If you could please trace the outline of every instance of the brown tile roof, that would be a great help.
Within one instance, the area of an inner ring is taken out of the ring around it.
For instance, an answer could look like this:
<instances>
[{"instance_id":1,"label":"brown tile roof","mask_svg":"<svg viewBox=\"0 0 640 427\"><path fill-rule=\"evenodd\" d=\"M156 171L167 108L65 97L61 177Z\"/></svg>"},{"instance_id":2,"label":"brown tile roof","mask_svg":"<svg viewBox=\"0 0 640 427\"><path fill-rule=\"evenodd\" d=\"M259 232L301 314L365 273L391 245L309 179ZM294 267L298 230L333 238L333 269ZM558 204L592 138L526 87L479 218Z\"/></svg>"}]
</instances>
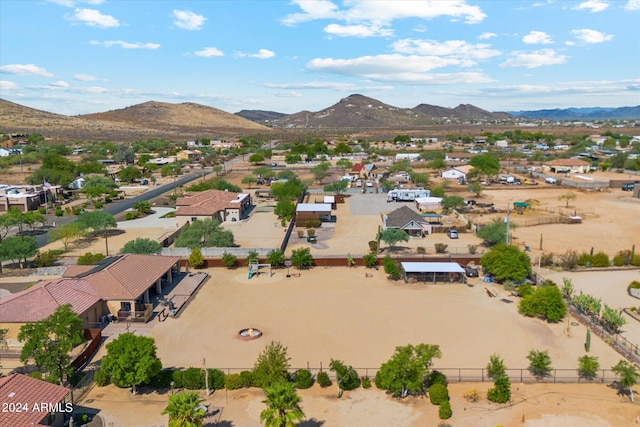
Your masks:
<instances>
[{"instance_id":1,"label":"brown tile roof","mask_svg":"<svg viewBox=\"0 0 640 427\"><path fill-rule=\"evenodd\" d=\"M40 411L40 407L43 403L54 405L62 401L69 393L68 389L58 385L52 384L20 374L13 374L0 379L0 407L8 409L0 414L0 426L26 426L45 425L40 423L48 414L48 410ZM21 409L25 409L24 405L27 405L26 411L9 410L13 407L9 404L19 404Z\"/></svg>"},{"instance_id":2,"label":"brown tile roof","mask_svg":"<svg viewBox=\"0 0 640 427\"><path fill-rule=\"evenodd\" d=\"M15 294L0 299L0 322L13 323L27 323L39 321L51 315L61 305L70 304L74 312L80 315L101 299L96 291L87 281L79 279L63 279L55 281L42 282L30 288Z\"/></svg>"},{"instance_id":3,"label":"brown tile roof","mask_svg":"<svg viewBox=\"0 0 640 427\"><path fill-rule=\"evenodd\" d=\"M544 163L544 165L553 166L588 166L591 164L590 163L580 159L569 158L571 159L555 159Z\"/></svg>"},{"instance_id":4,"label":"brown tile roof","mask_svg":"<svg viewBox=\"0 0 640 427\"><path fill-rule=\"evenodd\" d=\"M218 190L208 190L196 193L176 199L176 215L181 216L212 216L221 211L227 209L240 207L239 203L231 203L240 199L238 198L245 193L236 193Z\"/></svg>"},{"instance_id":5,"label":"brown tile roof","mask_svg":"<svg viewBox=\"0 0 640 427\"><path fill-rule=\"evenodd\" d=\"M132 300L138 298L175 264L179 261L180 257L153 255L125 254L119 257L100 271L91 274L83 277L97 292L102 299L109 300Z\"/></svg>"},{"instance_id":6,"label":"brown tile roof","mask_svg":"<svg viewBox=\"0 0 640 427\"><path fill-rule=\"evenodd\" d=\"M63 278L73 278L78 276L83 273L85 273L89 271L95 267L94 265L71 265L66 268L62 275Z\"/></svg>"}]
</instances>

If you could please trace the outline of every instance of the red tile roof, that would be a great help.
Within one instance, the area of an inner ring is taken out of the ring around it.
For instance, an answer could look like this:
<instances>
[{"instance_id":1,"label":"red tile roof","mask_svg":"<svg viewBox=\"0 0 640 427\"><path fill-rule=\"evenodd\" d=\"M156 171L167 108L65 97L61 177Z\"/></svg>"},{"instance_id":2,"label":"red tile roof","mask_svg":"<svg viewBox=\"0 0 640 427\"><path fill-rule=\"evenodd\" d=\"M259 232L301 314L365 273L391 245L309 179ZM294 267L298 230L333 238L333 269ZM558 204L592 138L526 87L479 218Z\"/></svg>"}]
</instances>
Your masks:
<instances>
[{"instance_id":1,"label":"red tile roof","mask_svg":"<svg viewBox=\"0 0 640 427\"><path fill-rule=\"evenodd\" d=\"M207 190L176 199L176 215L181 216L212 216L221 211L227 209L240 208L240 199L250 195L243 193L236 193L218 190Z\"/></svg>"},{"instance_id":2,"label":"red tile roof","mask_svg":"<svg viewBox=\"0 0 640 427\"><path fill-rule=\"evenodd\" d=\"M125 254L121 256L102 270L84 277L97 292L102 299L109 300L133 300L139 297L180 260L180 257L153 255Z\"/></svg>"},{"instance_id":3,"label":"red tile roof","mask_svg":"<svg viewBox=\"0 0 640 427\"><path fill-rule=\"evenodd\" d=\"M351 172L354 173L362 171L363 167L364 169L364 164L362 163L357 163L352 167Z\"/></svg>"},{"instance_id":4,"label":"red tile roof","mask_svg":"<svg viewBox=\"0 0 640 427\"><path fill-rule=\"evenodd\" d=\"M87 281L80 279L61 279L63 280L42 282L30 288L20 292L0 299L0 322L13 323L27 323L39 321L51 315L61 305L70 304L74 312L80 315L100 300L100 297L96 291Z\"/></svg>"},{"instance_id":5,"label":"red tile roof","mask_svg":"<svg viewBox=\"0 0 640 427\"><path fill-rule=\"evenodd\" d=\"M0 379L0 410L5 409L0 414L0 425L10 427L17 426L46 425L39 423L49 414L48 410L41 411L40 407L43 403L47 405L54 405L62 401L69 393L68 389L58 385L52 384L20 374L13 374ZM22 411L15 410L18 404ZM61 410L65 409L63 405Z\"/></svg>"}]
</instances>

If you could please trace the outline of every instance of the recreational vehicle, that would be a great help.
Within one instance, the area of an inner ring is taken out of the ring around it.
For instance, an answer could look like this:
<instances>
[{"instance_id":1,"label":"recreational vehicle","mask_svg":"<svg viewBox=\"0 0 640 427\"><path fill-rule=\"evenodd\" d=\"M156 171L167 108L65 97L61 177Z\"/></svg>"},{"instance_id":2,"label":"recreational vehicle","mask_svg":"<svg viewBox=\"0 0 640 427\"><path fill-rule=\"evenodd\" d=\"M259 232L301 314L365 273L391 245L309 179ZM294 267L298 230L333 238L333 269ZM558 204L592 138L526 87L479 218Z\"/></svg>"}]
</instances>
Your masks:
<instances>
[{"instance_id":1,"label":"recreational vehicle","mask_svg":"<svg viewBox=\"0 0 640 427\"><path fill-rule=\"evenodd\" d=\"M423 198L430 197L430 191L422 188L398 188L400 189L395 189L388 192L388 201L413 201L417 198Z\"/></svg>"}]
</instances>

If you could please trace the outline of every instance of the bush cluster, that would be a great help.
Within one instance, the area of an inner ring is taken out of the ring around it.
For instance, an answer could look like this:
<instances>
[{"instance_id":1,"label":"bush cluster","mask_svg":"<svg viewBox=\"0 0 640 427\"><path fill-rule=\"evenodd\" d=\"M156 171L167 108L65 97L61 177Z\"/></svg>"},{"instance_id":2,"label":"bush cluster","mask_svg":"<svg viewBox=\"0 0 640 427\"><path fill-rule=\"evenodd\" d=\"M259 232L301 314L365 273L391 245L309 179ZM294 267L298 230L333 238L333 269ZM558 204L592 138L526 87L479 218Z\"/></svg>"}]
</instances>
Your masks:
<instances>
[{"instance_id":1,"label":"bush cluster","mask_svg":"<svg viewBox=\"0 0 640 427\"><path fill-rule=\"evenodd\" d=\"M92 254L91 252L88 252L83 255L79 257L77 261L77 265L93 265L97 264L105 258L105 255L101 253Z\"/></svg>"},{"instance_id":2,"label":"bush cluster","mask_svg":"<svg viewBox=\"0 0 640 427\"><path fill-rule=\"evenodd\" d=\"M316 380L319 385L324 388L330 386L332 383L327 372L322 371L318 373Z\"/></svg>"},{"instance_id":3,"label":"bush cluster","mask_svg":"<svg viewBox=\"0 0 640 427\"><path fill-rule=\"evenodd\" d=\"M382 262L385 273L393 280L398 280L401 276L401 270L397 263L392 259L390 255L386 255L383 259Z\"/></svg>"},{"instance_id":4,"label":"bush cluster","mask_svg":"<svg viewBox=\"0 0 640 427\"><path fill-rule=\"evenodd\" d=\"M293 375L292 379L298 389L305 389L310 388L313 384L313 377L310 371L306 369L298 369Z\"/></svg>"},{"instance_id":5,"label":"bush cluster","mask_svg":"<svg viewBox=\"0 0 640 427\"><path fill-rule=\"evenodd\" d=\"M428 389L428 393L431 403L435 405L440 405L444 402L449 400L448 390L446 386L439 383L431 385Z\"/></svg>"}]
</instances>

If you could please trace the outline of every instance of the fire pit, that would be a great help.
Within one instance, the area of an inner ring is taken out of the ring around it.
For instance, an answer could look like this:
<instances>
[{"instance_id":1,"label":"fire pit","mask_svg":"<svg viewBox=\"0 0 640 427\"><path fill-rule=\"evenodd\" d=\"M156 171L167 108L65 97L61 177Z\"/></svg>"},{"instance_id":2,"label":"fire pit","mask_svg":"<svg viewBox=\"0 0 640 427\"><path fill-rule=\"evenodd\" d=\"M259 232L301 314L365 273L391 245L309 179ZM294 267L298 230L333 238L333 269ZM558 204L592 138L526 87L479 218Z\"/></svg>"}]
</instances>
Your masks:
<instances>
[{"instance_id":1,"label":"fire pit","mask_svg":"<svg viewBox=\"0 0 640 427\"><path fill-rule=\"evenodd\" d=\"M256 328L244 328L246 329L241 329L238 333L239 340L240 339L246 341L260 338L262 335L262 331Z\"/></svg>"}]
</instances>

